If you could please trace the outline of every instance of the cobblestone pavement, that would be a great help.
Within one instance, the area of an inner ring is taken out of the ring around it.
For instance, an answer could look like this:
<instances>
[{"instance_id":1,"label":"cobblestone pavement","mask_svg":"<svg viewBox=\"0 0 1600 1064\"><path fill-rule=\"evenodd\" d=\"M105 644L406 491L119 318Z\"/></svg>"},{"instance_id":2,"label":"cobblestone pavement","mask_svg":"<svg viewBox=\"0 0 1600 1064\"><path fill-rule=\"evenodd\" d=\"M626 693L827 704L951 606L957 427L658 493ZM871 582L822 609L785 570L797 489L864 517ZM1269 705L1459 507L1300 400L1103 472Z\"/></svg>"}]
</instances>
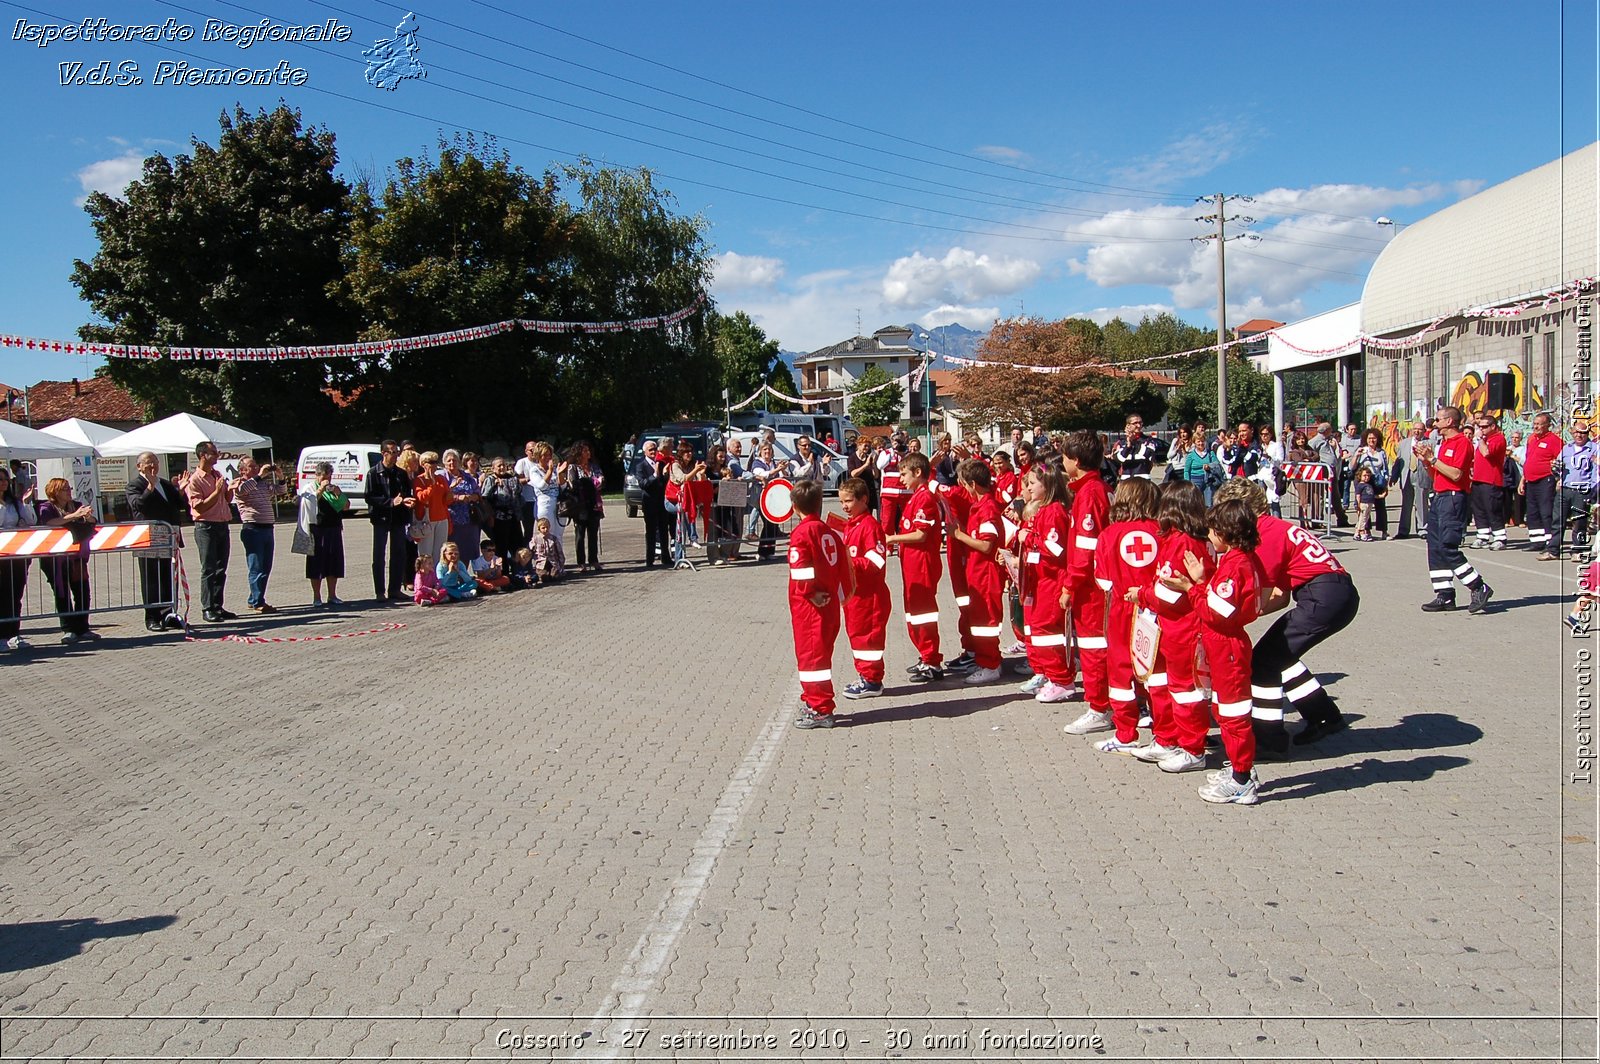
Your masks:
<instances>
[{"instance_id":1,"label":"cobblestone pavement","mask_svg":"<svg viewBox=\"0 0 1600 1064\"><path fill-rule=\"evenodd\" d=\"M101 645L4 656L0 797L0 1053L7 1059L905 1058L1595 1059L1596 817L1593 782L1576 779L1579 643L1560 624L1575 574L1518 552L1473 555L1497 590L1493 616L1425 616L1426 564L1417 541L1350 545L1341 552L1365 598L1357 623L1310 658L1355 724L1291 763L1263 766L1264 798L1255 808L1211 807L1196 799L1197 775L1170 777L1061 733L1079 707L1042 707L1005 686L909 688L841 708L848 726L808 734L787 726L798 703L780 563L674 573L640 571L641 522L607 520L608 572L559 587L458 607L312 611L283 528L271 597L285 612L198 633L333 634L402 620L405 629L351 640L256 646L147 636L137 612L109 617ZM350 523L348 598L366 594L367 525ZM890 630L890 677L912 659L898 612ZM235 546L227 603L243 601L243 553ZM945 648L955 653L953 608L945 597ZM842 642L835 678L851 676Z\"/></svg>"}]
</instances>

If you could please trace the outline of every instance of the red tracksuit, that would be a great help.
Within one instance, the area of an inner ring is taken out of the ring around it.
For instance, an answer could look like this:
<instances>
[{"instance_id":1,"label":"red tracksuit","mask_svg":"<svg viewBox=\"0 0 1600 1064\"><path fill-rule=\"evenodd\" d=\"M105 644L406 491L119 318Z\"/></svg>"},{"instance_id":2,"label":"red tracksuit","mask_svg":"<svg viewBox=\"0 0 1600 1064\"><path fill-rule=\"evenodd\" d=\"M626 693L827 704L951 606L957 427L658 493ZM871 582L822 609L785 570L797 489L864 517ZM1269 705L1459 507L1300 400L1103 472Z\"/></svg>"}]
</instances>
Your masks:
<instances>
[{"instance_id":1,"label":"red tracksuit","mask_svg":"<svg viewBox=\"0 0 1600 1064\"><path fill-rule=\"evenodd\" d=\"M1197 756L1204 756L1204 742L1211 721L1205 707L1206 693L1196 682L1196 658L1200 623L1187 596L1160 583L1160 576L1185 575L1184 553L1191 553L1205 564L1207 575L1215 569L1208 543L1175 529L1162 536L1156 563L1155 581L1140 591L1139 605L1157 612L1161 634L1153 673L1146 683L1151 701L1154 741L1164 746L1179 747Z\"/></svg>"},{"instance_id":2,"label":"red tracksuit","mask_svg":"<svg viewBox=\"0 0 1600 1064\"><path fill-rule=\"evenodd\" d=\"M1132 742L1138 739L1138 685L1134 677L1131 647L1132 622L1136 608L1123 597L1130 588L1145 589L1154 579L1159 543L1159 527L1152 519L1113 523L1099 535L1096 551L1096 581L1108 598L1107 641L1107 675L1109 692L1118 741Z\"/></svg>"},{"instance_id":3,"label":"red tracksuit","mask_svg":"<svg viewBox=\"0 0 1600 1064\"><path fill-rule=\"evenodd\" d=\"M922 543L900 543L904 611L909 635L922 663L938 667L942 662L939 640L937 590L942 573L940 507L930 490L925 485L912 494L901 512L899 534L906 534L921 530L927 533Z\"/></svg>"},{"instance_id":4,"label":"red tracksuit","mask_svg":"<svg viewBox=\"0 0 1600 1064\"><path fill-rule=\"evenodd\" d=\"M846 549L841 537L815 516L807 515L791 533L788 559L790 570L789 601L802 699L816 713L825 715L833 712L835 703L831 672L832 657L840 626L841 588L848 585ZM818 591L827 592L828 599L822 607L811 603L809 596Z\"/></svg>"},{"instance_id":5,"label":"red tracksuit","mask_svg":"<svg viewBox=\"0 0 1600 1064\"><path fill-rule=\"evenodd\" d=\"M1252 643L1244 628L1258 616L1261 575L1255 553L1231 548L1218 559L1217 568L1208 580L1194 585L1187 594L1200 622L1200 636L1209 664L1215 713L1227 755L1235 772L1246 773L1253 767L1256 747L1251 717L1252 703L1251 677Z\"/></svg>"},{"instance_id":6,"label":"red tracksuit","mask_svg":"<svg viewBox=\"0 0 1600 1064\"><path fill-rule=\"evenodd\" d=\"M946 546L949 574L955 603L958 609L958 631L963 651L976 654L969 613L971 599L968 584L968 559L972 550L955 538L954 530L958 528L965 530L973 502L966 490L959 486L949 488L941 488L937 497L948 508L943 515L947 531Z\"/></svg>"},{"instance_id":7,"label":"red tracksuit","mask_svg":"<svg viewBox=\"0 0 1600 1064\"><path fill-rule=\"evenodd\" d=\"M881 468L881 480L879 496L880 526L885 536L896 534L899 530L899 522L906 494L901 485L899 469L900 455L891 447L887 452L887 463Z\"/></svg>"},{"instance_id":8,"label":"red tracksuit","mask_svg":"<svg viewBox=\"0 0 1600 1064\"><path fill-rule=\"evenodd\" d=\"M1109 499L1104 482L1097 473L1085 473L1069 484L1072 494L1072 534L1068 551L1068 582L1073 633L1083 678L1084 699L1090 708L1102 713L1110 710L1106 661L1107 641L1105 633L1106 595L1094 579L1094 559L1100 533L1108 522Z\"/></svg>"},{"instance_id":9,"label":"red tracksuit","mask_svg":"<svg viewBox=\"0 0 1600 1064\"><path fill-rule=\"evenodd\" d=\"M1009 505L1016 497L1021 484L1013 471L1007 471L996 474L994 478L994 493L1002 506Z\"/></svg>"},{"instance_id":10,"label":"red tracksuit","mask_svg":"<svg viewBox=\"0 0 1600 1064\"><path fill-rule=\"evenodd\" d=\"M845 534L848 553L855 577L855 594L844 602L844 623L858 674L867 682L882 684L885 672L884 657L887 624L892 608L891 597L885 579L887 550L881 529L869 512L850 519Z\"/></svg>"},{"instance_id":11,"label":"red tracksuit","mask_svg":"<svg viewBox=\"0 0 1600 1064\"><path fill-rule=\"evenodd\" d=\"M1045 505L1032 519L1023 546L1023 600L1025 624L1028 635L1028 660L1034 672L1063 687L1072 682L1072 673L1067 653L1066 612L1061 605L1061 594L1067 585L1067 553L1072 530L1069 511L1060 502Z\"/></svg>"},{"instance_id":12,"label":"red tracksuit","mask_svg":"<svg viewBox=\"0 0 1600 1064\"><path fill-rule=\"evenodd\" d=\"M963 618L973 642L973 651L978 669L996 669L1001 665L1000 639L1005 575L996 554L1003 541L1002 520L999 503L992 494L986 493L970 503L965 532L974 539L994 542L994 549L986 554L965 546L966 582L969 605L963 609Z\"/></svg>"}]
</instances>

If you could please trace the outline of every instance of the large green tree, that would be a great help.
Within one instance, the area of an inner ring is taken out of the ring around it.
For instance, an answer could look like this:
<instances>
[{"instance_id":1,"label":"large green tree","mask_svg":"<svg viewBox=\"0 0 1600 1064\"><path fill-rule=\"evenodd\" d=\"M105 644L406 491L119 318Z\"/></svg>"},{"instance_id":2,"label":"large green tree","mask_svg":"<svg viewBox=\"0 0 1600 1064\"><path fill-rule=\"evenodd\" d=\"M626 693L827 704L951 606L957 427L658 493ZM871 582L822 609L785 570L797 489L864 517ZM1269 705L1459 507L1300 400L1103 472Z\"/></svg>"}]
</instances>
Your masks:
<instances>
[{"instance_id":1,"label":"large green tree","mask_svg":"<svg viewBox=\"0 0 1600 1064\"><path fill-rule=\"evenodd\" d=\"M875 365L867 368L847 390L849 417L859 426L878 426L894 424L900 417L904 401L904 389L881 367ZM876 387L882 389L868 392Z\"/></svg>"},{"instance_id":2,"label":"large green tree","mask_svg":"<svg viewBox=\"0 0 1600 1064\"><path fill-rule=\"evenodd\" d=\"M1185 382L1171 398L1169 412L1174 422L1187 423L1200 419L1216 428L1217 400L1216 360L1214 355L1202 355L1190 360L1175 374ZM1231 355L1227 360L1228 400L1229 421L1234 425L1243 420L1256 424L1270 423L1272 419L1272 384L1270 375L1255 370L1246 358Z\"/></svg>"},{"instance_id":3,"label":"large green tree","mask_svg":"<svg viewBox=\"0 0 1600 1064\"><path fill-rule=\"evenodd\" d=\"M560 198L556 175L530 176L492 146L463 139L440 145L437 160L401 159L380 194L367 184L358 187L343 293L363 322L362 338L371 340L427 334L511 319L565 317L558 290L568 270L577 218ZM455 346L393 353L382 358L336 368L336 378L362 422L377 433L393 418L408 424L406 431L431 445L461 443L475 448L488 439L517 443L529 435L564 434L571 429L559 415L558 360L541 335L519 329Z\"/></svg>"},{"instance_id":4,"label":"large green tree","mask_svg":"<svg viewBox=\"0 0 1600 1064\"><path fill-rule=\"evenodd\" d=\"M775 363L780 364L778 341L768 339L764 331L752 321L744 311L738 311L730 316L712 312L708 326L712 347L720 366L722 387L729 391L731 402L743 401L768 380Z\"/></svg>"},{"instance_id":5,"label":"large green tree","mask_svg":"<svg viewBox=\"0 0 1600 1064\"><path fill-rule=\"evenodd\" d=\"M351 337L354 323L331 293L341 273L340 255L350 221L350 188L335 175L335 137L326 130L302 128L300 112L282 106L272 111L222 113L216 146L194 139L190 154L153 155L120 198L93 192L85 203L99 246L91 261L76 260L71 279L101 321L78 329L85 340L170 346L270 346L337 342ZM133 395L153 418L184 410L219 418L271 435L282 450L332 432L339 413L323 390L328 368L323 361L141 361L112 359L104 372Z\"/></svg>"},{"instance_id":6,"label":"large green tree","mask_svg":"<svg viewBox=\"0 0 1600 1064\"><path fill-rule=\"evenodd\" d=\"M1168 408L1168 401L1162 389L1142 377L1097 374L1094 379L1100 393L1100 399L1091 405L1085 413L1070 423L1055 427L1067 428L1120 429L1129 415L1137 414L1148 424L1154 424L1164 416Z\"/></svg>"}]
</instances>

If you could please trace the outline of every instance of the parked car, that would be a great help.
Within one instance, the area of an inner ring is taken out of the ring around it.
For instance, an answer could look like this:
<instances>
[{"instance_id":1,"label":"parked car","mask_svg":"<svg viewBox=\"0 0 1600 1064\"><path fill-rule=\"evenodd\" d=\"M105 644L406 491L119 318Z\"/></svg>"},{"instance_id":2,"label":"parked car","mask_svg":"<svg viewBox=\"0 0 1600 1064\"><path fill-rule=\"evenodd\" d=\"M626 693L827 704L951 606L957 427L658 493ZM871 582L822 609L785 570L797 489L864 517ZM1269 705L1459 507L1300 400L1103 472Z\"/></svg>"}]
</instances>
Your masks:
<instances>
[{"instance_id":1,"label":"parked car","mask_svg":"<svg viewBox=\"0 0 1600 1064\"><path fill-rule=\"evenodd\" d=\"M374 443L316 444L301 450L292 489L297 493L307 484L316 482L316 464L326 461L333 466L332 480L351 501L352 511L365 506L366 475L381 459L380 446Z\"/></svg>"}]
</instances>

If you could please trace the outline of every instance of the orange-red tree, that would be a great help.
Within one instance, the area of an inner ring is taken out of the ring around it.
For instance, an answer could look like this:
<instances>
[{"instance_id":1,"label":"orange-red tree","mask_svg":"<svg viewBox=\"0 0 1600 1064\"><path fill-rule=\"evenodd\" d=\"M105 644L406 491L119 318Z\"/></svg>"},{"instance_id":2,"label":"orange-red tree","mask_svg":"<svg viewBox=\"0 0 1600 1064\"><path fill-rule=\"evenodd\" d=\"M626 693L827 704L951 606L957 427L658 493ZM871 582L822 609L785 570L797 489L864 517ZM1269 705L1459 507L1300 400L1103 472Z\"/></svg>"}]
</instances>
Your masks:
<instances>
[{"instance_id":1,"label":"orange-red tree","mask_svg":"<svg viewBox=\"0 0 1600 1064\"><path fill-rule=\"evenodd\" d=\"M967 423L975 427L999 424L1042 425L1053 428L1073 426L1092 418L1094 408L1103 396L1099 386L1106 378L1085 366L1102 361L1093 324L1076 320L1046 321L1035 317L997 322L979 346L977 356L984 364L960 371L955 398L968 414ZM1018 367L1055 367L1057 372L1043 373Z\"/></svg>"}]
</instances>

